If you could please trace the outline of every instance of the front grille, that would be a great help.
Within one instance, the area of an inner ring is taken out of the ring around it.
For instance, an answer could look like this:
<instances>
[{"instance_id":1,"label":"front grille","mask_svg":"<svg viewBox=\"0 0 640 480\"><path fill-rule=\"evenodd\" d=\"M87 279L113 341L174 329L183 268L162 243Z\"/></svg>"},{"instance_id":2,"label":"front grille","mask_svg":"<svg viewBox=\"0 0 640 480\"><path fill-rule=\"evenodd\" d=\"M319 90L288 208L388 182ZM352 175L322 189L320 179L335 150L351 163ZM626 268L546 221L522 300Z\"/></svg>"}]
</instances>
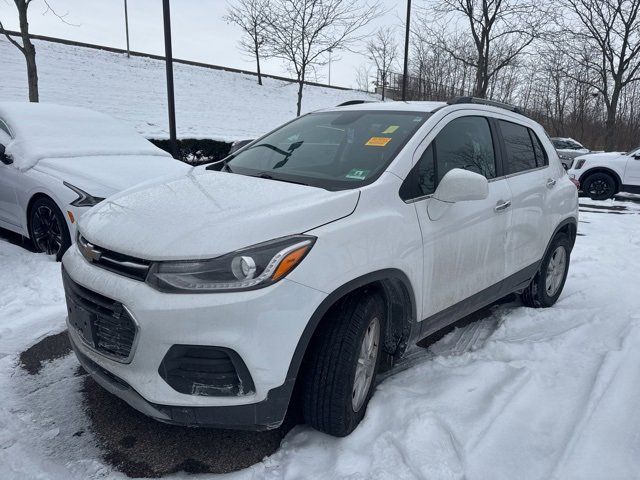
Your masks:
<instances>
[{"instance_id":1,"label":"front grille","mask_svg":"<svg viewBox=\"0 0 640 480\"><path fill-rule=\"evenodd\" d=\"M129 359L136 334L136 324L126 309L121 303L94 292L75 283L63 269L63 281L70 324L82 338L87 345L98 352L119 361L125 361Z\"/></svg>"},{"instance_id":2,"label":"front grille","mask_svg":"<svg viewBox=\"0 0 640 480\"><path fill-rule=\"evenodd\" d=\"M253 382L246 366L238 354L234 351L223 347L205 346L173 345L166 354L159 368L159 374L168 384L178 392L191 395L210 396L234 396L252 393L255 389Z\"/></svg>"},{"instance_id":3,"label":"front grille","mask_svg":"<svg viewBox=\"0 0 640 480\"><path fill-rule=\"evenodd\" d=\"M112 251L93 244L86 239L80 234L77 240L78 249L86 260L95 265L110 271L136 280L145 281L148 273L151 262Z\"/></svg>"}]
</instances>

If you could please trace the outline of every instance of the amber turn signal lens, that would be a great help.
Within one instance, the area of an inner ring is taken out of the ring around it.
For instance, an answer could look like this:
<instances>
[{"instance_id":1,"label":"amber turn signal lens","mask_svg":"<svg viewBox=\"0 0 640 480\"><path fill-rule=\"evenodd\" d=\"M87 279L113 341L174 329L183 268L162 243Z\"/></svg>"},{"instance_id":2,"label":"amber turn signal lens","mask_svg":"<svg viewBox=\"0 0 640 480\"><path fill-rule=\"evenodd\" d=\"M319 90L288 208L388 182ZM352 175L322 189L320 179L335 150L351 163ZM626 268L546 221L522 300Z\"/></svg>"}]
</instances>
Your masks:
<instances>
[{"instance_id":1,"label":"amber turn signal lens","mask_svg":"<svg viewBox=\"0 0 640 480\"><path fill-rule=\"evenodd\" d=\"M280 263L272 276L272 280L276 281L288 274L304 257L309 250L311 246L306 244L305 246L293 251L286 256Z\"/></svg>"},{"instance_id":2,"label":"amber turn signal lens","mask_svg":"<svg viewBox=\"0 0 640 480\"><path fill-rule=\"evenodd\" d=\"M71 211L67 211L68 216L70 221L71 221L72 224L75 223L75 219L73 213Z\"/></svg>"}]
</instances>

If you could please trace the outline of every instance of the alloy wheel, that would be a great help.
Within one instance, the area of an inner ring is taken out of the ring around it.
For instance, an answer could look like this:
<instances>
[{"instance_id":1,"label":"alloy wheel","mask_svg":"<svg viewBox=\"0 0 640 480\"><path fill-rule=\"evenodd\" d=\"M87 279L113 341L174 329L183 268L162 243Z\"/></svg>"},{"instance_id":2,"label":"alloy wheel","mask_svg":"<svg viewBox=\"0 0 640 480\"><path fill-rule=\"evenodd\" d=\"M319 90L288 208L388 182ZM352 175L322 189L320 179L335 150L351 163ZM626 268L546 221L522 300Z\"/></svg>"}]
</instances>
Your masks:
<instances>
[{"instance_id":1,"label":"alloy wheel","mask_svg":"<svg viewBox=\"0 0 640 480\"><path fill-rule=\"evenodd\" d=\"M34 211L32 222L32 232L34 242L39 250L49 255L57 255L63 244L63 240L62 227L54 211L48 205L41 205Z\"/></svg>"},{"instance_id":2,"label":"alloy wheel","mask_svg":"<svg viewBox=\"0 0 640 480\"><path fill-rule=\"evenodd\" d=\"M352 407L354 412L358 412L365 402L375 371L377 357L379 348L380 332L380 322L378 317L374 317L369 324L365 332L362 342L357 362L354 384L352 392Z\"/></svg>"},{"instance_id":3,"label":"alloy wheel","mask_svg":"<svg viewBox=\"0 0 640 480\"><path fill-rule=\"evenodd\" d=\"M547 295L550 297L554 296L558 290L563 280L566 268L566 249L562 246L558 246L554 251L547 267L545 286Z\"/></svg>"}]
</instances>

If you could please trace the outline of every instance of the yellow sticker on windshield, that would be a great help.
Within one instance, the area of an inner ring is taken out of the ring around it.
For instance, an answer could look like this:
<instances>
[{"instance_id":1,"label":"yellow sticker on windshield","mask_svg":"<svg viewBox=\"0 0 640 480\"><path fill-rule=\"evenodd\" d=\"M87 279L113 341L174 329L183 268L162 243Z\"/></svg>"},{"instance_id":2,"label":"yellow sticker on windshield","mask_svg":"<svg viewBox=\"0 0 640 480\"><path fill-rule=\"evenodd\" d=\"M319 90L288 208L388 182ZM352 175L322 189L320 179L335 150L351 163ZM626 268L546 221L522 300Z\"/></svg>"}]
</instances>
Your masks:
<instances>
[{"instance_id":1,"label":"yellow sticker on windshield","mask_svg":"<svg viewBox=\"0 0 640 480\"><path fill-rule=\"evenodd\" d=\"M388 137L372 137L366 142L365 146L373 146L382 147L389 143L392 139Z\"/></svg>"},{"instance_id":2,"label":"yellow sticker on windshield","mask_svg":"<svg viewBox=\"0 0 640 480\"><path fill-rule=\"evenodd\" d=\"M399 126L395 125L392 125L390 126L381 133L385 134L391 134L398 130Z\"/></svg>"}]
</instances>

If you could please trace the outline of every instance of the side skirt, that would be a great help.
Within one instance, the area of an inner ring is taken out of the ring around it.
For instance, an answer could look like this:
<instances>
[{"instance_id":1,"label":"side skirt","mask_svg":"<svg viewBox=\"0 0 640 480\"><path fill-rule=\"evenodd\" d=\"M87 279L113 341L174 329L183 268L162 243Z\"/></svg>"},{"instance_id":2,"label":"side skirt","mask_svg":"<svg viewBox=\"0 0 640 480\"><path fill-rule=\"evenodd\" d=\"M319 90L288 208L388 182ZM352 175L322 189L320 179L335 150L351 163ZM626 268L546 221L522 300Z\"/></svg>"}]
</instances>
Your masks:
<instances>
[{"instance_id":1,"label":"side skirt","mask_svg":"<svg viewBox=\"0 0 640 480\"><path fill-rule=\"evenodd\" d=\"M640 185L637 186L633 185L628 185L622 184L620 187L620 191L636 194L640 194Z\"/></svg>"},{"instance_id":2,"label":"side skirt","mask_svg":"<svg viewBox=\"0 0 640 480\"><path fill-rule=\"evenodd\" d=\"M487 306L505 296L523 289L527 287L535 275L542 260L540 260L518 272L462 301L443 310L425 319L419 323L418 335L413 339L412 343L417 342L447 327L470 314Z\"/></svg>"}]
</instances>

